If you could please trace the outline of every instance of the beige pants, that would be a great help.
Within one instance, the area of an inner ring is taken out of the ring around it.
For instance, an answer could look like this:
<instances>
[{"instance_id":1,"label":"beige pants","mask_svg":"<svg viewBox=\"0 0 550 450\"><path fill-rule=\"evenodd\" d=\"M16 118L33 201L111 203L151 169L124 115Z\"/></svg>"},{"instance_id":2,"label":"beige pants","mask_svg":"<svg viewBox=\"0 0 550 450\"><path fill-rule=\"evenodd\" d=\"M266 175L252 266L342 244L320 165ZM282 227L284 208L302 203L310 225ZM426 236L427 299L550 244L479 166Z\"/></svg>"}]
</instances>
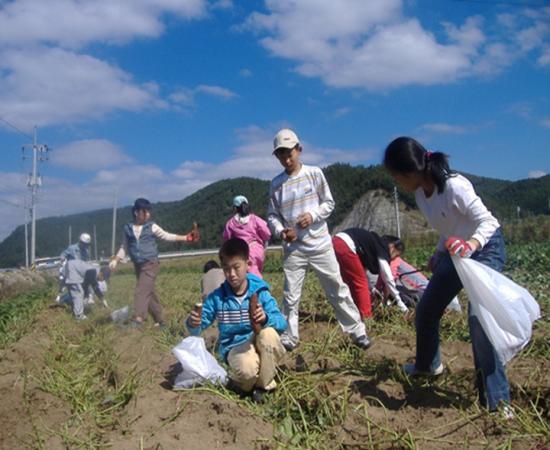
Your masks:
<instances>
[{"instance_id":1,"label":"beige pants","mask_svg":"<svg viewBox=\"0 0 550 450\"><path fill-rule=\"evenodd\" d=\"M261 330L261 332L250 340L230 350L227 358L231 371L231 378L237 385L241 389L245 392L251 391L255 387L270 390L274 389L276 385L274 378L276 371L277 364L285 353L285 350L281 343L279 335L274 328L269 327Z\"/></svg>"},{"instance_id":2,"label":"beige pants","mask_svg":"<svg viewBox=\"0 0 550 450\"><path fill-rule=\"evenodd\" d=\"M149 311L156 323L163 323L163 313L162 306L155 292L155 283L160 267L159 262L157 260L146 262L140 265L134 265L137 280L134 297L134 311L136 317L140 317L145 320Z\"/></svg>"}]
</instances>

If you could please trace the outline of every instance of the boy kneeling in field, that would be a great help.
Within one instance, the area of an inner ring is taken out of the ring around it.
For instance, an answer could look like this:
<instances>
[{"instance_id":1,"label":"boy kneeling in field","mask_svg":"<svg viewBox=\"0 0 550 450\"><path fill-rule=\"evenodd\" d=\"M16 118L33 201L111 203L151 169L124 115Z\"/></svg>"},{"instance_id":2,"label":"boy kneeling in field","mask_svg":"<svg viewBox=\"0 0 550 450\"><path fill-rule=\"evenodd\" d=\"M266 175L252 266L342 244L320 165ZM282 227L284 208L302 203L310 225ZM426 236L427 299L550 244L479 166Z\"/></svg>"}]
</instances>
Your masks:
<instances>
[{"instance_id":1,"label":"boy kneeling in field","mask_svg":"<svg viewBox=\"0 0 550 450\"><path fill-rule=\"evenodd\" d=\"M187 320L187 326L191 335L198 335L217 319L219 331L219 352L223 360L227 362L230 368L230 377L236 389L246 393L251 392L254 401L261 401L264 392L273 390L277 385L274 379L277 364L285 352L278 335L287 329L287 323L270 291L267 283L255 275L247 272L249 264L249 248L247 243L239 238L233 238L224 242L219 252L219 256L226 281L206 297L202 307L191 312Z\"/></svg>"}]
</instances>

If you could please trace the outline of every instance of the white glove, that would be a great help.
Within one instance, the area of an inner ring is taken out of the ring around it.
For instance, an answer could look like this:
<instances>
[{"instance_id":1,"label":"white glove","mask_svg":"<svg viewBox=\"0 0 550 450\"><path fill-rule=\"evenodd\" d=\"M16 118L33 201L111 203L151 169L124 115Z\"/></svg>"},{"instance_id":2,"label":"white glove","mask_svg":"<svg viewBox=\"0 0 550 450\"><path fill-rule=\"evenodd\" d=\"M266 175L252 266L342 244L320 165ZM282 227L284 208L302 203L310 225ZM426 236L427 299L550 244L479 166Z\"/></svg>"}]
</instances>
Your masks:
<instances>
[{"instance_id":1,"label":"white glove","mask_svg":"<svg viewBox=\"0 0 550 450\"><path fill-rule=\"evenodd\" d=\"M117 266L118 262L119 261L115 258L109 262L109 269L111 270L115 270Z\"/></svg>"},{"instance_id":2,"label":"white glove","mask_svg":"<svg viewBox=\"0 0 550 450\"><path fill-rule=\"evenodd\" d=\"M103 301L102 299L103 307L108 308L109 306L106 299L104 297Z\"/></svg>"}]
</instances>

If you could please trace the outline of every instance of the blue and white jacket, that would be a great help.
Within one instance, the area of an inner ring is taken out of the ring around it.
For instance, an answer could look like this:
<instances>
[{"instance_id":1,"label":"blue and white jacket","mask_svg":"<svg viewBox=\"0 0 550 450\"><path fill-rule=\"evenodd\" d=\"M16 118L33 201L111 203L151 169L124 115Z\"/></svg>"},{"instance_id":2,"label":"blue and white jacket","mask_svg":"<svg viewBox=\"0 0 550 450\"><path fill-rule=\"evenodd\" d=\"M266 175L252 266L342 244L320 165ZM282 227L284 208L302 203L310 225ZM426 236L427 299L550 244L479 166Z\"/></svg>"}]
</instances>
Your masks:
<instances>
[{"instance_id":1,"label":"blue and white jacket","mask_svg":"<svg viewBox=\"0 0 550 450\"><path fill-rule=\"evenodd\" d=\"M288 326L286 320L280 311L276 301L271 294L267 283L255 275L247 273L248 287L246 296L240 304L227 281L207 296L203 303L201 326L194 328L186 324L191 335L198 335L207 328L217 319L219 331L219 353L225 362L227 355L232 348L249 340L253 334L249 314L249 302L253 293L257 293L259 301L268 319L263 327L271 327L280 333L284 332Z\"/></svg>"},{"instance_id":2,"label":"blue and white jacket","mask_svg":"<svg viewBox=\"0 0 550 450\"><path fill-rule=\"evenodd\" d=\"M60 257L68 261L71 260L76 260L89 261L90 257L89 256L88 248L79 246L79 243L69 245L61 254Z\"/></svg>"}]
</instances>

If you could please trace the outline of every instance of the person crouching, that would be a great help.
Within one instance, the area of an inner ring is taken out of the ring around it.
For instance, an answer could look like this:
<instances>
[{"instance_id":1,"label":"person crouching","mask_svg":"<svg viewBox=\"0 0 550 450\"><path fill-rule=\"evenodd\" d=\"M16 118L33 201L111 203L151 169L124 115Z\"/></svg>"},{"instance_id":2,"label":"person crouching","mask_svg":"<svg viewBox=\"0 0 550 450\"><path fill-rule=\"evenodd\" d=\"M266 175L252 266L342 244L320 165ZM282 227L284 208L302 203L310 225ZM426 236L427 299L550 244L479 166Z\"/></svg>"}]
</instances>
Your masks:
<instances>
[{"instance_id":1,"label":"person crouching","mask_svg":"<svg viewBox=\"0 0 550 450\"><path fill-rule=\"evenodd\" d=\"M97 296L104 306L108 306L107 305L104 295L106 291L106 285L102 283L109 275L109 269L105 268L100 268L88 262L77 259L68 260L65 266L65 281L68 291L68 300L72 305L73 313L77 321L87 320L87 316L84 313L84 309L87 303L87 293L91 287Z\"/></svg>"},{"instance_id":2,"label":"person crouching","mask_svg":"<svg viewBox=\"0 0 550 450\"><path fill-rule=\"evenodd\" d=\"M285 352L279 336L287 327L287 323L270 291L267 283L255 275L247 272L249 261L249 245L241 238L232 238L224 242L219 252L219 256L225 276L225 282L204 299L201 312L196 310L192 311L185 322L191 335L198 335L217 319L219 331L219 351L221 358L230 366L230 377L236 390L245 393L251 393L254 401L260 402L264 393L275 389L276 383L274 379L277 365ZM251 314L250 303L254 306L257 300L257 306Z\"/></svg>"}]
</instances>

